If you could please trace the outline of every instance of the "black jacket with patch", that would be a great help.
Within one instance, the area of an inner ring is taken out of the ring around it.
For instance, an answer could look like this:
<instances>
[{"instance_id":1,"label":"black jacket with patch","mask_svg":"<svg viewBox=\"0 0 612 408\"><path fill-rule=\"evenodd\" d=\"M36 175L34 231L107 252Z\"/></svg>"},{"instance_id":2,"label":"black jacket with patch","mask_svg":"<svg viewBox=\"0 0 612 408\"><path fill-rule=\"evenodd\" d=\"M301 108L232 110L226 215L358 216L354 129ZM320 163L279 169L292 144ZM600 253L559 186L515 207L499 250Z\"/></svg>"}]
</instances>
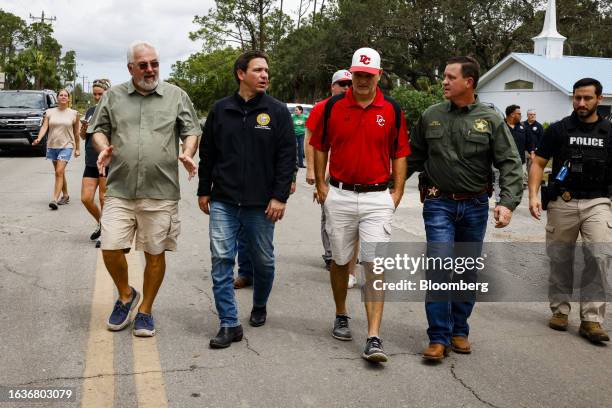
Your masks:
<instances>
[{"instance_id":1,"label":"black jacket with patch","mask_svg":"<svg viewBox=\"0 0 612 408\"><path fill-rule=\"evenodd\" d=\"M243 206L266 206L273 197L282 202L287 201L296 164L296 140L290 115L286 105L263 93L246 102L237 94L216 101L207 118L200 144L200 151L198 196L211 196L212 200Z\"/></svg>"}]
</instances>

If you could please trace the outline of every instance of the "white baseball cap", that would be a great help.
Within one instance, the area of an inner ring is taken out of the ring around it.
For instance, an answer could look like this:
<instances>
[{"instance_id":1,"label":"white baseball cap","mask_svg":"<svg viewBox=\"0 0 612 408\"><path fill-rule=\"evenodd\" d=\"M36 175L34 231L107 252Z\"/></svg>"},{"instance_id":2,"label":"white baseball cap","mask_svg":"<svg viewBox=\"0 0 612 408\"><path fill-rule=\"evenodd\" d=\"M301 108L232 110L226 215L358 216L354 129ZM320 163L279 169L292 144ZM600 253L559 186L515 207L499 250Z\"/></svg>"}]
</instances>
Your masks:
<instances>
[{"instance_id":1,"label":"white baseball cap","mask_svg":"<svg viewBox=\"0 0 612 408\"><path fill-rule=\"evenodd\" d=\"M379 53L373 49L365 47L359 49L354 53L350 70L352 73L360 71L369 73L375 75L380 73L381 65L381 58Z\"/></svg>"},{"instance_id":2,"label":"white baseball cap","mask_svg":"<svg viewBox=\"0 0 612 408\"><path fill-rule=\"evenodd\" d=\"M352 80L352 74L348 70L342 69L344 70L339 70L337 71L333 74L331 83L332 85L337 82L340 81L344 80L348 81Z\"/></svg>"}]
</instances>

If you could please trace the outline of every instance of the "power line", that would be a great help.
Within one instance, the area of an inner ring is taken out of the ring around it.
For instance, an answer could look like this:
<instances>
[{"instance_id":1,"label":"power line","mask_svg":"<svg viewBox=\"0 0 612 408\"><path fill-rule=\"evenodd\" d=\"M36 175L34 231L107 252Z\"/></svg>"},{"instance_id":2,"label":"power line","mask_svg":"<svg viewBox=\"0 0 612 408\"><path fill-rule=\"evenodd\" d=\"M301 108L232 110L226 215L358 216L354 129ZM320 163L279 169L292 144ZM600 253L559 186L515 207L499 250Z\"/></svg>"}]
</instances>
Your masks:
<instances>
[{"instance_id":1,"label":"power line","mask_svg":"<svg viewBox=\"0 0 612 408\"><path fill-rule=\"evenodd\" d=\"M47 21L51 21L49 22L56 21L57 19L55 16L51 17L45 17L44 9L41 14L41 17L37 17L30 14L30 19L35 20L33 21L40 20L40 22L44 24L46 20Z\"/></svg>"},{"instance_id":2,"label":"power line","mask_svg":"<svg viewBox=\"0 0 612 408\"><path fill-rule=\"evenodd\" d=\"M48 21L50 25L52 22L57 20L56 16L50 17L45 17L45 15L44 10L43 10L40 17L33 16L31 13L29 17L36 22L38 19L42 24L46 24L46 21ZM37 30L36 37L36 47L38 47L40 42L42 43L41 35L40 30Z\"/></svg>"}]
</instances>

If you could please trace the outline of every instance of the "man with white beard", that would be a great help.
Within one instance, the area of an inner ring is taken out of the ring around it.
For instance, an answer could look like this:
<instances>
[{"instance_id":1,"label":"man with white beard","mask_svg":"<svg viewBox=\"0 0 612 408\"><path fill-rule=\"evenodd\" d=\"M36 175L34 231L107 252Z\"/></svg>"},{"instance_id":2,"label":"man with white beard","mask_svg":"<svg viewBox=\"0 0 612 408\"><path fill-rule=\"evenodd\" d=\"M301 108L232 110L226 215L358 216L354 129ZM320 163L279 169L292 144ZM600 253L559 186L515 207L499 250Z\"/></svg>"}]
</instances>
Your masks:
<instances>
[{"instance_id":1,"label":"man with white beard","mask_svg":"<svg viewBox=\"0 0 612 408\"><path fill-rule=\"evenodd\" d=\"M187 94L178 87L159 80L159 55L154 46L138 40L129 47L127 57L131 80L107 90L97 109L87 132L94 133L94 144L99 153L97 164L101 176L109 166L106 199L101 221L102 237L101 247L105 264L117 288L119 297L108 320L108 330L117 331L128 326L140 299L140 293L128 284L128 268L125 255L131 247L135 236L136 250L144 250L146 259L142 303L135 318L133 334L147 338L156 334L151 307L165 275L165 251L176 251L180 225L178 214L178 201L180 197L178 173L178 161L183 164L191 179L198 170L193 159L201 132L196 113ZM183 143L179 153L179 138Z\"/></svg>"}]
</instances>

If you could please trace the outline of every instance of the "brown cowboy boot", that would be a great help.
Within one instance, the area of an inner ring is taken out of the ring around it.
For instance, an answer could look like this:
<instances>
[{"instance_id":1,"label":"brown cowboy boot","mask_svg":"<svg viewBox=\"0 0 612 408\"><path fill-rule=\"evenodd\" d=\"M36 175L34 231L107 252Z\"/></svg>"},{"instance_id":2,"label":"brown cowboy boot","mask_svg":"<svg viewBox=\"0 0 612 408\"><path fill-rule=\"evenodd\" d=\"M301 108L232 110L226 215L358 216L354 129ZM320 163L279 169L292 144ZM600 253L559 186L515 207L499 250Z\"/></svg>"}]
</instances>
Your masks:
<instances>
[{"instance_id":1,"label":"brown cowboy boot","mask_svg":"<svg viewBox=\"0 0 612 408\"><path fill-rule=\"evenodd\" d=\"M445 358L449 353L450 348L442 344L436 343L430 343L427 349L423 353L423 358L427 360L439 361Z\"/></svg>"},{"instance_id":2,"label":"brown cowboy boot","mask_svg":"<svg viewBox=\"0 0 612 408\"><path fill-rule=\"evenodd\" d=\"M451 348L454 352L462 354L470 354L471 352L471 345L467 337L465 336L453 336L451 339Z\"/></svg>"}]
</instances>

